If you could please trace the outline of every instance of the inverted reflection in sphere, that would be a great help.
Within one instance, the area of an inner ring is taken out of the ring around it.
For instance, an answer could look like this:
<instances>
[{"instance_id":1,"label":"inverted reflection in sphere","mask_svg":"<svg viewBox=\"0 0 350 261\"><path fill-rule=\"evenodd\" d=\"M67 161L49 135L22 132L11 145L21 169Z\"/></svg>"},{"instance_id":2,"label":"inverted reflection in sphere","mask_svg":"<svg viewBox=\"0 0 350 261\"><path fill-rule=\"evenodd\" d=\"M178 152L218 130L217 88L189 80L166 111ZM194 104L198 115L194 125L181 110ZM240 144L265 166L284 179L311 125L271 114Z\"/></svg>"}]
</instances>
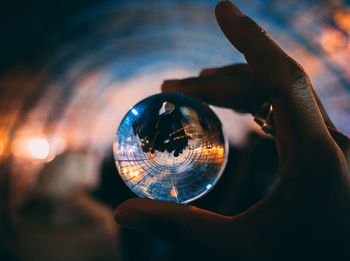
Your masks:
<instances>
[{"instance_id":1,"label":"inverted reflection in sphere","mask_svg":"<svg viewBox=\"0 0 350 261\"><path fill-rule=\"evenodd\" d=\"M129 188L140 197L146 197L160 200L186 203L194 200L204 195L213 187L220 177L226 164L228 152L228 143L222 129L222 125L215 113L205 104L188 96L174 93L163 93L146 98L131 108L122 121L119 127L114 144L114 153L117 167L120 175Z\"/></svg>"}]
</instances>

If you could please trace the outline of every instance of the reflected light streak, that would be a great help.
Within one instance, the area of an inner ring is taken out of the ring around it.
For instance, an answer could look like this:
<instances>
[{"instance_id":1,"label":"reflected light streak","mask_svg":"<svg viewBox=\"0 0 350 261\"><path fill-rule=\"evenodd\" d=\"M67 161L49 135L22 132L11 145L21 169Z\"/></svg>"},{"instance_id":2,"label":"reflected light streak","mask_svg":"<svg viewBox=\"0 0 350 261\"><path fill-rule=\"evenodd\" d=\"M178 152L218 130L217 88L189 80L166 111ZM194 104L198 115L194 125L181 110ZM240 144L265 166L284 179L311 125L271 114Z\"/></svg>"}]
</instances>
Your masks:
<instances>
[{"instance_id":1,"label":"reflected light streak","mask_svg":"<svg viewBox=\"0 0 350 261\"><path fill-rule=\"evenodd\" d=\"M138 114L138 113L136 109L134 108L133 107L132 112L136 117Z\"/></svg>"},{"instance_id":2,"label":"reflected light streak","mask_svg":"<svg viewBox=\"0 0 350 261\"><path fill-rule=\"evenodd\" d=\"M176 197L175 198L178 196L178 192L175 186L173 186L170 192L170 196L172 197Z\"/></svg>"}]
</instances>

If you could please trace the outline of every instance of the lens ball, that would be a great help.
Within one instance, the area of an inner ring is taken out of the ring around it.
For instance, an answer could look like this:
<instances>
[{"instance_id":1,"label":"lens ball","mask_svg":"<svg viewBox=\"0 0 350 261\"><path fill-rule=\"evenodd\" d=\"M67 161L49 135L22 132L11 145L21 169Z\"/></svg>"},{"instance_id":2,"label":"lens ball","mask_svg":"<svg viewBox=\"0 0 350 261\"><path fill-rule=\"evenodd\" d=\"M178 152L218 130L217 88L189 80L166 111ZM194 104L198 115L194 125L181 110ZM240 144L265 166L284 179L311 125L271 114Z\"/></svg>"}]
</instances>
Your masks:
<instances>
[{"instance_id":1,"label":"lens ball","mask_svg":"<svg viewBox=\"0 0 350 261\"><path fill-rule=\"evenodd\" d=\"M183 94L171 93L164 93L154 95L143 100L131 108L120 123L114 144L114 154L119 174L130 189L139 196L153 199L183 203L188 203L204 195L211 190L221 176L227 161L228 149L228 143L223 131L221 122L216 115L207 104Z\"/></svg>"}]
</instances>

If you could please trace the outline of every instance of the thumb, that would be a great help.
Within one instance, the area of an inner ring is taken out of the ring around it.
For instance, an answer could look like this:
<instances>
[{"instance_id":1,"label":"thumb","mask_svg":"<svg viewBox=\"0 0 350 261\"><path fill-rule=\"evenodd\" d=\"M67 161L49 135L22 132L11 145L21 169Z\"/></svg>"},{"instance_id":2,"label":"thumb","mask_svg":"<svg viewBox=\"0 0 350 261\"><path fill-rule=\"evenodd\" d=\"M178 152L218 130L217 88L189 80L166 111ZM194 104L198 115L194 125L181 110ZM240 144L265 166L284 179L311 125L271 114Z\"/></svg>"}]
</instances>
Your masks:
<instances>
[{"instance_id":1,"label":"thumb","mask_svg":"<svg viewBox=\"0 0 350 261\"><path fill-rule=\"evenodd\" d=\"M124 227L132 228L149 232L156 235L169 242L181 247L190 246L200 247L201 248L210 246L212 248L220 242L220 247L225 241L224 228L231 222L231 218L191 206L145 199L135 198L126 201L119 205L115 211L115 218L118 224Z\"/></svg>"}]
</instances>

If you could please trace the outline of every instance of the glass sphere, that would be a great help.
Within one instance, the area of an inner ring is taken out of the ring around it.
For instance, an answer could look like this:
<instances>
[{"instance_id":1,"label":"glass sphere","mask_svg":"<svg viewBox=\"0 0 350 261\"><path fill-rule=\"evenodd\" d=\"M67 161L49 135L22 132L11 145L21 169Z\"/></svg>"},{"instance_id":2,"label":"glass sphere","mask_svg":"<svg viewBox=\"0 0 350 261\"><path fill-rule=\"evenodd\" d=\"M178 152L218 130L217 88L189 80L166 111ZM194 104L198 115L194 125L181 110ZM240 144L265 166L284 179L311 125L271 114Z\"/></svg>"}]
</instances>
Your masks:
<instances>
[{"instance_id":1,"label":"glass sphere","mask_svg":"<svg viewBox=\"0 0 350 261\"><path fill-rule=\"evenodd\" d=\"M131 108L120 123L114 144L114 154L119 174L130 189L139 196L166 201L185 203L192 201L202 196L212 189L221 176L227 161L228 149L228 143L223 131L221 122L207 104L182 94L172 93L162 93L146 98Z\"/></svg>"}]
</instances>

